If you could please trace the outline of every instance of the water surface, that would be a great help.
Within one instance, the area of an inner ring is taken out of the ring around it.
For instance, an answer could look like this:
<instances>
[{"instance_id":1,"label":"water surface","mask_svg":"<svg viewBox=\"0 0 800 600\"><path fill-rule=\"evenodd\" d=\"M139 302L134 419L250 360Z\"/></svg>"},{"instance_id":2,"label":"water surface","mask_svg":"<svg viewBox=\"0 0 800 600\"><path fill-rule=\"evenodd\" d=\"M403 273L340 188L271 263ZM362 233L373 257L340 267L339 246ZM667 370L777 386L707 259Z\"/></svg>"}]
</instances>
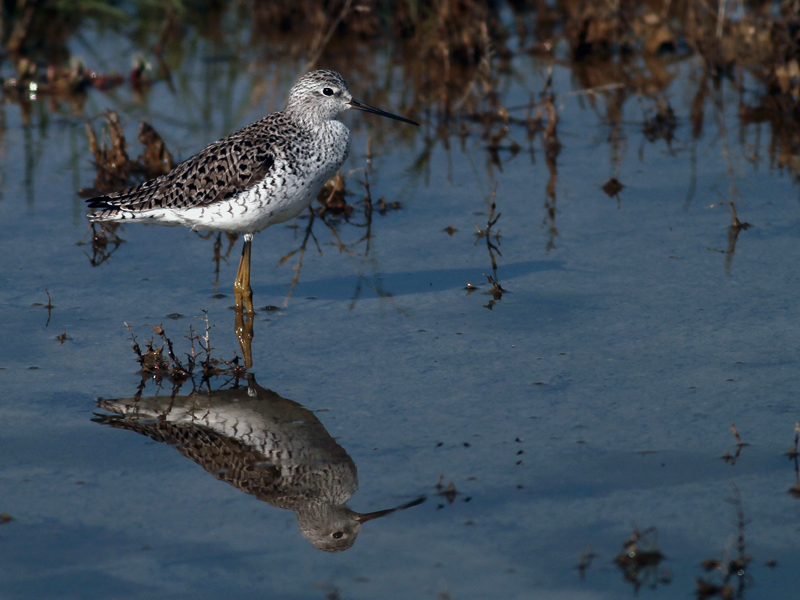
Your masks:
<instances>
[{"instance_id":1,"label":"water surface","mask_svg":"<svg viewBox=\"0 0 800 600\"><path fill-rule=\"evenodd\" d=\"M676 119L673 138L648 139L645 124L657 106L654 95L628 98L616 123L605 118L610 96L571 94L583 87L566 65L552 68L561 148L554 165L537 136L529 149L524 127L511 124L509 135L521 149L502 144L494 163L478 125L468 122L465 139L443 142L429 123L417 130L361 113L342 115L354 134L347 186L358 212L369 138L371 194L400 207L372 217L368 254L364 230L335 217L329 220L346 249L319 219L304 252L279 260L302 245L306 219L255 236L252 273L256 307L276 306L256 316L252 372L259 385L311 412L358 470L358 489L346 504L360 514L396 507L425 496L426 502L363 524L355 544L343 553L320 552L302 537L295 512L242 492L166 443L105 425L96 398L131 399L141 381L125 322L142 343L161 324L181 357L190 350L189 329L203 330L202 310L208 311L214 356L227 360L240 351L235 337L232 286L241 241L215 273L213 242L187 230L129 225L117 232L126 241L102 264L93 268L84 203L75 193L95 179L83 123L106 109L118 110L132 149L139 120L151 121L177 158L186 158L206 144L278 107L302 65L233 54L196 36L173 62L175 90L159 81L140 99L125 84L110 94L91 89L79 111L34 99L29 121L18 104L3 105L0 294L2 415L0 509L14 520L0 526L2 598L217 598L233 594L293 598L589 598L633 596L635 587L613 561L635 529L646 533L644 547L664 553L663 561L632 576L642 596L668 598L693 594L703 559L737 557L737 536L743 531L749 563L744 593L747 598L790 597L798 582L796 467L786 456L798 417L798 198L796 173L770 160L768 126L739 126L739 92L723 82L706 100L706 130L695 138L691 122L697 59L659 63L672 79L659 96L670 100ZM546 65L520 52L500 88L504 106L523 106L544 88ZM70 45L75 54L92 47L99 69L126 71L130 52L116 50L120 34L89 28ZM352 66L334 64L368 103L372 82ZM405 84L398 69L380 106L392 112ZM749 228L739 231L732 255L730 199ZM150 380L142 394L170 396L172 384ZM600 187L613 175L625 185L617 200ZM492 197L499 217L484 238ZM506 291L495 299L485 273ZM737 446L731 422L747 445Z\"/></svg>"}]
</instances>

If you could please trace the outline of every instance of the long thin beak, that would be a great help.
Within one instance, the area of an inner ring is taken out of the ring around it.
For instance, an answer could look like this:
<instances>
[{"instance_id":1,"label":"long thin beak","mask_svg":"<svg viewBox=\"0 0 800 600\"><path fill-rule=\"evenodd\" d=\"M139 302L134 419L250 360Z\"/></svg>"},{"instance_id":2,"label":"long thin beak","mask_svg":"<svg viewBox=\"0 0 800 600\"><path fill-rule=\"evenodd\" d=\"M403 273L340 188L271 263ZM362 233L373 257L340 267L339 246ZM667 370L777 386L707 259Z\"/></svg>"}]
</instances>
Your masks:
<instances>
[{"instance_id":1,"label":"long thin beak","mask_svg":"<svg viewBox=\"0 0 800 600\"><path fill-rule=\"evenodd\" d=\"M349 104L353 108L386 117L413 125L419 126L419 123L387 112L365 104L354 99L352 99Z\"/></svg>"},{"instance_id":2,"label":"long thin beak","mask_svg":"<svg viewBox=\"0 0 800 600\"><path fill-rule=\"evenodd\" d=\"M422 504L426 499L425 495L421 497L397 507L365 514L363 513L356 513L357 515L356 520L360 523L362 523L385 516L399 510L403 510Z\"/></svg>"},{"instance_id":3,"label":"long thin beak","mask_svg":"<svg viewBox=\"0 0 800 600\"><path fill-rule=\"evenodd\" d=\"M368 513L359 513L355 519L360 523L362 523L385 516L395 511L397 509L389 509Z\"/></svg>"}]
</instances>

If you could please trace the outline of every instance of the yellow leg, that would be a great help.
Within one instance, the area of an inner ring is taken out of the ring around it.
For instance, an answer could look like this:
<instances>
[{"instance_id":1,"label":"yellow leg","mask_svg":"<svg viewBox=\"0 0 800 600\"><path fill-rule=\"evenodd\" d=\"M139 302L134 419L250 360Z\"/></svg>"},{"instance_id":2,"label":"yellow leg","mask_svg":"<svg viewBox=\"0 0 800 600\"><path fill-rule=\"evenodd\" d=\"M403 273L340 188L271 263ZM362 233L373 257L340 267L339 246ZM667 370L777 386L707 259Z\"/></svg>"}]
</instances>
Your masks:
<instances>
[{"instance_id":1,"label":"yellow leg","mask_svg":"<svg viewBox=\"0 0 800 600\"><path fill-rule=\"evenodd\" d=\"M238 340L244 361L244 365L247 369L252 368L252 348L254 315L251 313L244 313L238 305L235 312L235 333Z\"/></svg>"},{"instance_id":2,"label":"yellow leg","mask_svg":"<svg viewBox=\"0 0 800 600\"><path fill-rule=\"evenodd\" d=\"M254 313L252 298L252 290L250 284L250 266L252 234L245 234L242 253L234 285L235 305L235 333L238 340L246 368L252 368L252 348Z\"/></svg>"},{"instance_id":3,"label":"yellow leg","mask_svg":"<svg viewBox=\"0 0 800 600\"><path fill-rule=\"evenodd\" d=\"M238 311L245 310L251 318L254 313L252 301L252 290L250 284L250 262L252 234L245 234L242 253L234 285L235 304Z\"/></svg>"}]
</instances>

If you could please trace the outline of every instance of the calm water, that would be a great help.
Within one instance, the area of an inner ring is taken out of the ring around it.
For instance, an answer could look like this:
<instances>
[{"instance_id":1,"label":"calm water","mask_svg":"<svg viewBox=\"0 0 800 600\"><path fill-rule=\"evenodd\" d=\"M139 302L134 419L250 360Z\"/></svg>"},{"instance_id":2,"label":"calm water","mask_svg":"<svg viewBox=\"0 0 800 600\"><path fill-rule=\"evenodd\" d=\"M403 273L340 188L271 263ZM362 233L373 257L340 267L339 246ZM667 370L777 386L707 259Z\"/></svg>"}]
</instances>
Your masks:
<instances>
[{"instance_id":1,"label":"calm water","mask_svg":"<svg viewBox=\"0 0 800 600\"><path fill-rule=\"evenodd\" d=\"M372 136L371 194L402 206L373 218L368 254L363 229L340 221L333 227L348 249L340 251L330 230L317 220L302 261L298 285L290 290L298 259L303 230L277 225L254 238L253 283L256 306L278 306L256 317L252 371L267 409L242 390L211 397L181 388L181 403L226 415L254 404L254 415L236 417L258 432L269 422L286 448L310 452L298 465L323 473L337 463L345 473L319 493L347 498L355 465L359 486L347 505L360 514L396 507L425 496L426 502L363 524L355 544L343 553L320 552L303 537L286 490L264 489L252 496L218 479L235 479L230 470L180 455L191 453L141 405L123 431L108 408L130 412L140 379L125 322L143 343L161 323L181 356L189 351L188 330L205 327L197 317L208 310L215 356L228 359L237 351L231 288L241 245L235 245L215 284L213 243L187 230L129 225L119 232L125 242L100 267L91 266L83 202L75 193L95 179L83 122L107 109L118 110L134 157L138 122L150 120L179 159L279 106L302 65L274 65L255 54L242 56L190 36L184 55L174 60L175 92L159 81L142 100L125 85L110 93L91 92L78 110L37 98L27 127L18 104L3 105L0 145L0 332L0 419L0 510L14 519L0 526L0 598L219 598L233 595L290 598L631 598L635 588L613 561L633 531L655 527L644 545L665 555L659 565L636 572L642 598L690 597L703 573L700 561L737 556L737 506L744 514L745 553L750 556L744 598L792 597L798 587L800 501L787 491L797 482L794 464L786 457L800 413L798 402L800 215L796 175L770 161L768 126L739 129L738 93L722 86L717 107L708 97L704 134L694 141L689 118L696 85L694 59L660 66L675 78L664 90L678 118L673 140L646 140L643 123L655 113L654 97L629 96L616 128L605 120L607 96L588 102L574 76L563 66L553 70L561 145L554 182L538 136L530 153L523 127L510 127L520 151L499 150L500 166L492 163L479 127L447 148L429 125L416 130L361 113L342 116L355 136L347 170L366 167L367 138ZM135 47L114 34L89 30L71 48L105 70L125 71ZM505 106L522 106L545 85L546 69L530 56L519 55L500 88ZM370 79L348 64L324 64L341 70L357 97L372 103ZM729 256L729 206L709 206L733 199L747 230L742 230ZM485 228L494 187L497 213L491 250L475 230ZM504 295L494 302L484 274L492 274L492 252ZM614 174L625 185L618 202L600 188ZM347 182L353 204L363 196L360 171ZM149 381L143 396L170 395L170 385ZM219 431L196 426L193 435L229 444ZM731 422L745 443L734 462L720 457L738 452ZM578 562L596 554L581 578ZM379 104L396 111L391 93ZM404 88L399 71L390 89ZM440 493L452 482L456 495Z\"/></svg>"}]
</instances>

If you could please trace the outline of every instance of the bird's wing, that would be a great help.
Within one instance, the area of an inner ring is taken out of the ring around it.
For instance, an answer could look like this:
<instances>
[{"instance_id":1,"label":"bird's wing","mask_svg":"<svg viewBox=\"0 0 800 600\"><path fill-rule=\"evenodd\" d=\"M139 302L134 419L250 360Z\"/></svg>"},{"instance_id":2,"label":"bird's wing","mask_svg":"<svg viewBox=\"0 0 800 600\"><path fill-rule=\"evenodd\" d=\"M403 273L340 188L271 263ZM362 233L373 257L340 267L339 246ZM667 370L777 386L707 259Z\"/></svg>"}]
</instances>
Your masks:
<instances>
[{"instance_id":1,"label":"bird's wing","mask_svg":"<svg viewBox=\"0 0 800 600\"><path fill-rule=\"evenodd\" d=\"M93 217L102 217L106 211L112 214L122 211L143 211L162 208L179 209L206 206L229 198L263 180L274 165L279 144L278 131L285 133L294 126L284 120L281 113L274 113L212 144L177 166L167 174L127 189L86 200L90 208L99 210Z\"/></svg>"},{"instance_id":2,"label":"bird's wing","mask_svg":"<svg viewBox=\"0 0 800 600\"><path fill-rule=\"evenodd\" d=\"M280 493L282 478L280 468L272 465L268 458L254 448L236 439L225 436L205 427L188 424L176 424L164 419L142 419L135 415L98 415L92 420L115 428L130 430L148 437L158 442L173 446L183 455L192 460L219 479L249 494L265 499Z\"/></svg>"}]
</instances>

